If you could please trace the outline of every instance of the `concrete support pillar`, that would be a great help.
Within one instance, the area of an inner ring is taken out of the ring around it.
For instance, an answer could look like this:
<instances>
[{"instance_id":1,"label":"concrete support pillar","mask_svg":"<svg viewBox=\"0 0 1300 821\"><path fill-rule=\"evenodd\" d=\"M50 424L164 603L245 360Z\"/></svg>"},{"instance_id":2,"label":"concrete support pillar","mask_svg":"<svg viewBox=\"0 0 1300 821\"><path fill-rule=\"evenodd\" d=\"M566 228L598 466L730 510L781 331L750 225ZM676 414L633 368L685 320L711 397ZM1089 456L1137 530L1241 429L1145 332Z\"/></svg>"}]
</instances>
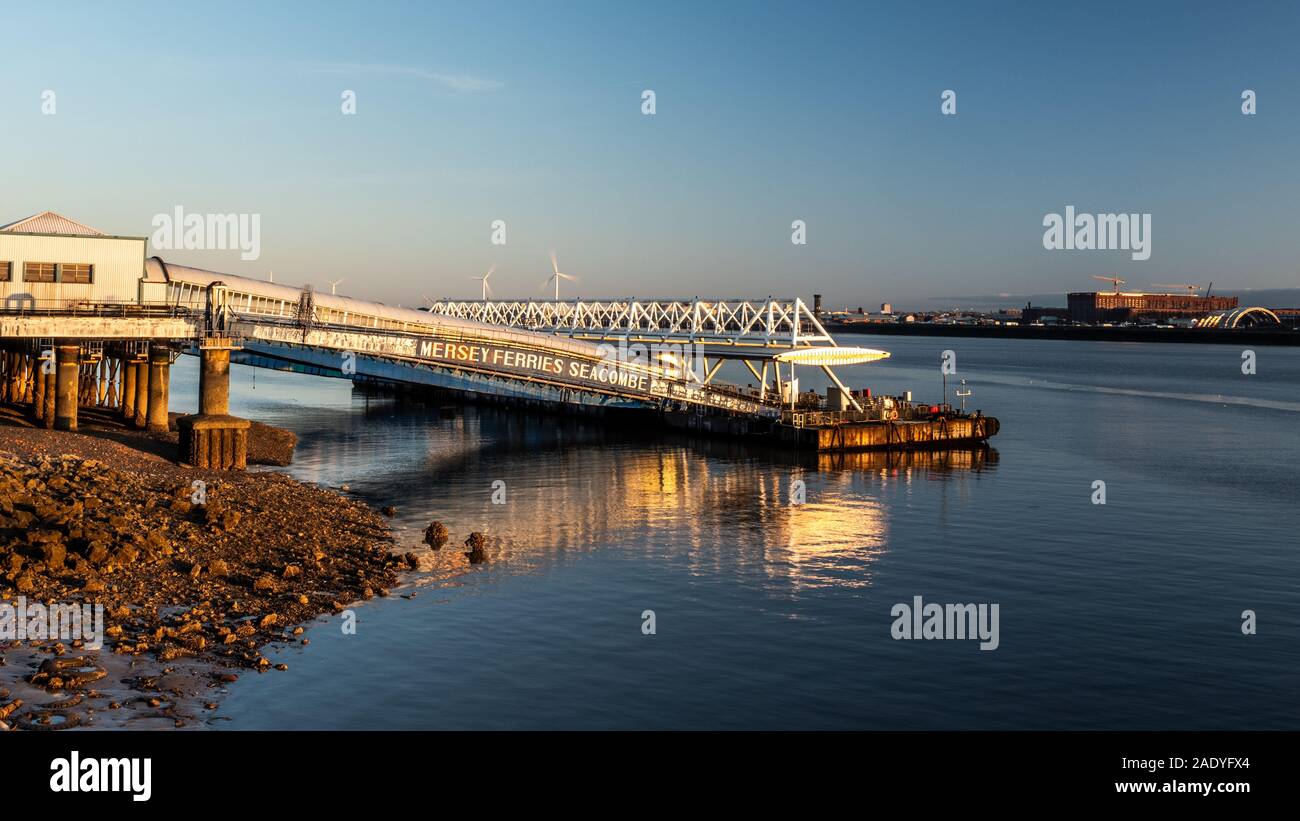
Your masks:
<instances>
[{"instance_id":1,"label":"concrete support pillar","mask_svg":"<svg viewBox=\"0 0 1300 821\"><path fill-rule=\"evenodd\" d=\"M128 357L124 357L121 362L122 376L122 398L121 405L122 415L128 424L134 419L135 411L136 382L137 372L135 361Z\"/></svg>"},{"instance_id":2,"label":"concrete support pillar","mask_svg":"<svg viewBox=\"0 0 1300 821\"><path fill-rule=\"evenodd\" d=\"M196 467L210 469L244 469L246 466L250 421L229 416L229 374L231 350L235 347L230 339L208 338L201 347L199 414L183 417L178 421L180 454L182 460Z\"/></svg>"},{"instance_id":3,"label":"concrete support pillar","mask_svg":"<svg viewBox=\"0 0 1300 821\"><path fill-rule=\"evenodd\" d=\"M107 387L103 403L106 408L117 408L120 400L119 381L121 370L121 360L117 358L105 358L105 366L107 375Z\"/></svg>"},{"instance_id":4,"label":"concrete support pillar","mask_svg":"<svg viewBox=\"0 0 1300 821\"><path fill-rule=\"evenodd\" d=\"M44 420L45 410L46 378L43 367L44 361L38 355L33 361L32 377L33 375L33 414L35 419L39 421Z\"/></svg>"},{"instance_id":5,"label":"concrete support pillar","mask_svg":"<svg viewBox=\"0 0 1300 821\"><path fill-rule=\"evenodd\" d=\"M51 366L48 372L42 375L45 382L43 422L46 429L53 429L55 424L57 365L51 360Z\"/></svg>"},{"instance_id":6,"label":"concrete support pillar","mask_svg":"<svg viewBox=\"0 0 1300 821\"><path fill-rule=\"evenodd\" d=\"M149 354L149 375L147 425L149 431L155 433L166 433L169 426L168 421L170 351L166 346L151 344Z\"/></svg>"},{"instance_id":7,"label":"concrete support pillar","mask_svg":"<svg viewBox=\"0 0 1300 821\"><path fill-rule=\"evenodd\" d=\"M32 354L27 354L24 358L24 387L23 402L32 404L33 400L34 381L33 377L38 372L39 362Z\"/></svg>"},{"instance_id":8,"label":"concrete support pillar","mask_svg":"<svg viewBox=\"0 0 1300 821\"><path fill-rule=\"evenodd\" d=\"M230 348L205 348L201 351L199 415L227 415L229 408L229 384Z\"/></svg>"},{"instance_id":9,"label":"concrete support pillar","mask_svg":"<svg viewBox=\"0 0 1300 821\"><path fill-rule=\"evenodd\" d=\"M57 362L56 366L55 427L60 430L73 431L77 430L77 419L79 376L79 344L63 344L56 348Z\"/></svg>"},{"instance_id":10,"label":"concrete support pillar","mask_svg":"<svg viewBox=\"0 0 1300 821\"><path fill-rule=\"evenodd\" d=\"M133 423L136 428L144 429L147 423L149 384L149 364L146 360L134 362L134 366L136 370L136 387L134 407L135 411Z\"/></svg>"}]
</instances>

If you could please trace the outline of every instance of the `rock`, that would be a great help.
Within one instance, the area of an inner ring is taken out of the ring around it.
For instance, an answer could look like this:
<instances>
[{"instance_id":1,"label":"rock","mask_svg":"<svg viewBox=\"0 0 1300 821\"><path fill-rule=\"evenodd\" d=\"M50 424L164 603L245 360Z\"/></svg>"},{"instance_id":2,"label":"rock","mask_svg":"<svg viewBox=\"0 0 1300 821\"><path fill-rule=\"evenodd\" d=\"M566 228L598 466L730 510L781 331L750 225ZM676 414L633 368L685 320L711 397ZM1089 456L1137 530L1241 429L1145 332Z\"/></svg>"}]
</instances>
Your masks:
<instances>
[{"instance_id":1,"label":"rock","mask_svg":"<svg viewBox=\"0 0 1300 821\"><path fill-rule=\"evenodd\" d=\"M59 570L63 568L65 559L67 554L65 546L61 542L56 541L45 543L42 547L42 559L50 570Z\"/></svg>"},{"instance_id":2,"label":"rock","mask_svg":"<svg viewBox=\"0 0 1300 821\"><path fill-rule=\"evenodd\" d=\"M397 514L399 508L390 505L383 508L381 512L386 516L391 518Z\"/></svg>"},{"instance_id":3,"label":"rock","mask_svg":"<svg viewBox=\"0 0 1300 821\"><path fill-rule=\"evenodd\" d=\"M171 555L171 548L168 539L156 530L150 530L145 536L144 542L147 547L163 555Z\"/></svg>"},{"instance_id":4,"label":"rock","mask_svg":"<svg viewBox=\"0 0 1300 821\"><path fill-rule=\"evenodd\" d=\"M17 577L14 583L15 589L19 592L29 592L33 590L35 586L35 582L32 573L28 572L24 572Z\"/></svg>"},{"instance_id":5,"label":"rock","mask_svg":"<svg viewBox=\"0 0 1300 821\"><path fill-rule=\"evenodd\" d=\"M445 545L449 538L449 533L446 527L439 521L432 521L424 533L424 542L434 549L438 549Z\"/></svg>"},{"instance_id":6,"label":"rock","mask_svg":"<svg viewBox=\"0 0 1300 821\"><path fill-rule=\"evenodd\" d=\"M110 555L106 546L101 542L93 542L89 547L86 554L86 558L94 565L99 566L108 561Z\"/></svg>"},{"instance_id":7,"label":"rock","mask_svg":"<svg viewBox=\"0 0 1300 821\"><path fill-rule=\"evenodd\" d=\"M269 575L264 575L255 580L252 588L256 591L260 591L273 592L278 586L275 578Z\"/></svg>"},{"instance_id":8,"label":"rock","mask_svg":"<svg viewBox=\"0 0 1300 821\"><path fill-rule=\"evenodd\" d=\"M229 575L229 567L226 561L219 559L212 562L208 567L208 574L215 577L224 577Z\"/></svg>"},{"instance_id":9,"label":"rock","mask_svg":"<svg viewBox=\"0 0 1300 821\"><path fill-rule=\"evenodd\" d=\"M259 622L259 628L264 629L275 625L279 620L278 614L274 613L269 613L262 618Z\"/></svg>"},{"instance_id":10,"label":"rock","mask_svg":"<svg viewBox=\"0 0 1300 821\"><path fill-rule=\"evenodd\" d=\"M302 571L300 566L295 564L289 564L284 567L282 574L283 578L288 579L300 576Z\"/></svg>"},{"instance_id":11,"label":"rock","mask_svg":"<svg viewBox=\"0 0 1300 821\"><path fill-rule=\"evenodd\" d=\"M487 557L485 549L487 545L487 538L483 533L475 531L470 534L465 541L465 546L470 549L464 553L472 564L483 563L487 561Z\"/></svg>"}]
</instances>

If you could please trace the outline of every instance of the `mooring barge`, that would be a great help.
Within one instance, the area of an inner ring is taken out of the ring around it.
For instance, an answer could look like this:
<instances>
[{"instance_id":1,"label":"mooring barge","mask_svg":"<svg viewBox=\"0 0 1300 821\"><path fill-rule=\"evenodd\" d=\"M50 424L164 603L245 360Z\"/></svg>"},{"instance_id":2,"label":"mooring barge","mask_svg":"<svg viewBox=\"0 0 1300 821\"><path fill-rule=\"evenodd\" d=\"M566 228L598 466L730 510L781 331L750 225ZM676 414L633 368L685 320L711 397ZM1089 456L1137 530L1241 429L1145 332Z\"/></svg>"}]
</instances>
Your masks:
<instances>
[{"instance_id":1,"label":"mooring barge","mask_svg":"<svg viewBox=\"0 0 1300 821\"><path fill-rule=\"evenodd\" d=\"M926 406L895 399L889 407L876 408L869 406L863 411L834 411L814 409L784 411L780 420L772 429L772 435L782 442L803 449L824 451L948 449L981 445L999 432L999 420L979 413L967 414L946 406Z\"/></svg>"}]
</instances>

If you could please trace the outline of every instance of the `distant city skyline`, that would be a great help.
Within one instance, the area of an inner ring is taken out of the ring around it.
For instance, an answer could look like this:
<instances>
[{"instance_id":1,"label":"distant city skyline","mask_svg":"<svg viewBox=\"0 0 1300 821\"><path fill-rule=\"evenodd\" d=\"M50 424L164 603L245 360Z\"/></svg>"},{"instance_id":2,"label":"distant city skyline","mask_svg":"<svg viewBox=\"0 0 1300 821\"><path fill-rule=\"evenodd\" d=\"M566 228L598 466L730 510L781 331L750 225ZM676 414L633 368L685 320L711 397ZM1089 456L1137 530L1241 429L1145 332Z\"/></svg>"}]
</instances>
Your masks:
<instances>
[{"instance_id":1,"label":"distant city skyline","mask_svg":"<svg viewBox=\"0 0 1300 821\"><path fill-rule=\"evenodd\" d=\"M242 259L239 251L158 250L168 260L323 290L342 278L340 292L412 307L428 297L478 298L486 269L496 297L546 298L553 248L565 273L562 297L823 296L828 307L952 308L1004 293L1011 305L1099 287L1092 275L1120 275L1136 290L1158 283L1215 283L1215 292L1271 291L1300 286L1295 134L1300 133L1300 81L1290 66L1300 22L1295 6L1258 2L1220 5L1095 3L1079 9L999 4L683 4L512 4L491 10L420 2L357 7L323 2L307 17L294 8L142 4L124 10L77 3L6 10L7 30L56 40L58 49L10 48L0 54L4 224L49 209L109 233L150 237L155 216L174 212L260 215L258 258ZM1044 249L1044 218L1073 206L1081 212L1150 214L1150 253ZM956 115L941 113L943 91L955 90ZM806 245L790 242L796 219L806 225ZM1254 92L1257 114L1241 113L1245 90ZM644 90L654 90L655 113L643 114ZM491 242L497 220L505 222L505 245Z\"/></svg>"}]
</instances>

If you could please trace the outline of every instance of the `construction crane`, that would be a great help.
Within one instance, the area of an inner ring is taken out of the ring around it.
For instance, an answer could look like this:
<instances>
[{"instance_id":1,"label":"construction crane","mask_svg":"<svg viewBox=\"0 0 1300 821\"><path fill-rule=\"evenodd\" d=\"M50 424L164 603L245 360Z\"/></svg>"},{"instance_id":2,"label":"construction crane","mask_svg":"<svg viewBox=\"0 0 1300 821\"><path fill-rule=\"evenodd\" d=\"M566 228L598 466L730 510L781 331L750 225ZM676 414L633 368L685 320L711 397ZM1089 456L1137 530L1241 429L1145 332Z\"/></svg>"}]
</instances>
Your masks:
<instances>
[{"instance_id":1,"label":"construction crane","mask_svg":"<svg viewBox=\"0 0 1300 821\"><path fill-rule=\"evenodd\" d=\"M1175 289L1183 289L1187 290L1189 296L1194 296L1201 290L1201 286L1193 284L1161 284L1157 283L1152 285L1152 287Z\"/></svg>"},{"instance_id":2,"label":"construction crane","mask_svg":"<svg viewBox=\"0 0 1300 821\"><path fill-rule=\"evenodd\" d=\"M1127 282L1125 280L1117 277L1094 275L1091 277L1097 280L1110 282L1114 285L1115 293L1119 293L1119 287Z\"/></svg>"}]
</instances>

